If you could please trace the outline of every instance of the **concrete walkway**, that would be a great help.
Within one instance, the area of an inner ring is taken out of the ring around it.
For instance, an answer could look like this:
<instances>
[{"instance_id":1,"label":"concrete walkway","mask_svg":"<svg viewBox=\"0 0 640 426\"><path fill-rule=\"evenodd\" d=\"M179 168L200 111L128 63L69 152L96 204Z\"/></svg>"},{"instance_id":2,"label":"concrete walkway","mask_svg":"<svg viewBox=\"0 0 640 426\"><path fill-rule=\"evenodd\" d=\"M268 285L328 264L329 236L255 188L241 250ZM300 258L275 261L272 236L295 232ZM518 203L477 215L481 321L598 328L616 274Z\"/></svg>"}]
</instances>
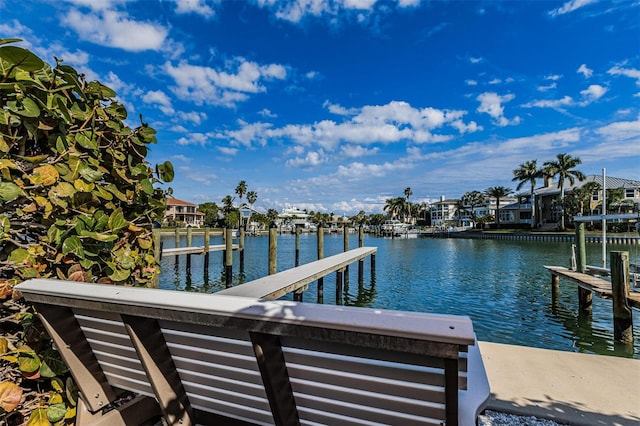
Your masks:
<instances>
[{"instance_id":1,"label":"concrete walkway","mask_svg":"<svg viewBox=\"0 0 640 426\"><path fill-rule=\"evenodd\" d=\"M480 348L491 387L491 397L487 409L522 415L531 415L573 425L595 425L600 426L629 425L640 426L640 360L541 349L485 342L480 342Z\"/></svg>"}]
</instances>

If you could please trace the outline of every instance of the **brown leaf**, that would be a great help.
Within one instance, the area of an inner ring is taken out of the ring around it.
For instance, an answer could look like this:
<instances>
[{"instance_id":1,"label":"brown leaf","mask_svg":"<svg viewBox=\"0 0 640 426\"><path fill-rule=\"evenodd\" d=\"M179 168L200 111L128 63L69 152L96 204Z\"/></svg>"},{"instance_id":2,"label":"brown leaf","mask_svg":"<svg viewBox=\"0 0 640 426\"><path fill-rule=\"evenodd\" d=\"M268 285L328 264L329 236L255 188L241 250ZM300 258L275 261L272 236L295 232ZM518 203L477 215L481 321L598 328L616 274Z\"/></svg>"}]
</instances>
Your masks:
<instances>
[{"instance_id":1,"label":"brown leaf","mask_svg":"<svg viewBox=\"0 0 640 426\"><path fill-rule=\"evenodd\" d=\"M0 385L0 408L8 412L13 411L20 403L22 399L23 392L21 388L17 385L11 382L2 382Z\"/></svg>"},{"instance_id":2,"label":"brown leaf","mask_svg":"<svg viewBox=\"0 0 640 426\"><path fill-rule=\"evenodd\" d=\"M83 282L87 281L86 276L86 274L82 271L77 271L72 273L71 273L68 278L69 281Z\"/></svg>"}]
</instances>

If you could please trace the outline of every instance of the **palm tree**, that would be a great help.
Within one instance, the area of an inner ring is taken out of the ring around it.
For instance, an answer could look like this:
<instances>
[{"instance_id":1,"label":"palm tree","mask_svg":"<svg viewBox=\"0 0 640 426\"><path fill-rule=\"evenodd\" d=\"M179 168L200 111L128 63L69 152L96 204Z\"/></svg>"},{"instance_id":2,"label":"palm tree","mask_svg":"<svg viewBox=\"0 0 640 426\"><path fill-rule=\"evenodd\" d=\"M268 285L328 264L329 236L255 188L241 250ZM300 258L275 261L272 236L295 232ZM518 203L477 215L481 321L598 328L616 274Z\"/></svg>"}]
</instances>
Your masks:
<instances>
[{"instance_id":1,"label":"palm tree","mask_svg":"<svg viewBox=\"0 0 640 426\"><path fill-rule=\"evenodd\" d=\"M499 213L500 205L500 199L509 196L513 191L512 189L501 186L497 186L495 187L490 187L485 190L485 194L490 197L494 197L496 200L496 212L495 216L496 222L496 228L499 229L500 227L500 217Z\"/></svg>"},{"instance_id":2,"label":"palm tree","mask_svg":"<svg viewBox=\"0 0 640 426\"><path fill-rule=\"evenodd\" d=\"M520 190L526 183L530 183L530 197L532 205L531 224L532 228L535 228L536 224L536 218L535 214L536 210L536 201L534 192L536 184L536 179L543 177L543 171L537 167L537 160L532 161L527 161L519 165L517 169L513 170L513 177L512 181L519 181L519 183L515 190Z\"/></svg>"},{"instance_id":3,"label":"palm tree","mask_svg":"<svg viewBox=\"0 0 640 426\"><path fill-rule=\"evenodd\" d=\"M383 210L388 213L391 218L393 219L397 216L404 211L404 207L405 201L402 197L397 197L395 198L391 198L386 200Z\"/></svg>"},{"instance_id":4,"label":"palm tree","mask_svg":"<svg viewBox=\"0 0 640 426\"><path fill-rule=\"evenodd\" d=\"M409 213L409 219L411 219L411 205L409 201L411 194L412 196L412 191L410 187L406 187L404 191L405 199L406 202L404 206L405 207L405 211ZM405 223L407 222L406 217L406 213L405 216Z\"/></svg>"},{"instance_id":5,"label":"palm tree","mask_svg":"<svg viewBox=\"0 0 640 426\"><path fill-rule=\"evenodd\" d=\"M549 161L544 163L543 173L551 178L558 177L558 185L560 189L560 205L564 200L564 186L565 180L568 180L571 185L574 185L576 177L580 181L585 180L585 175L581 172L575 169L581 162L580 158L564 153L561 153L556 156L556 161ZM561 220L561 229L565 229L565 224L564 209L562 209Z\"/></svg>"},{"instance_id":6,"label":"palm tree","mask_svg":"<svg viewBox=\"0 0 640 426\"><path fill-rule=\"evenodd\" d=\"M476 217L476 213L475 208L484 205L485 201L484 195L479 191L472 191L464 194L461 199L462 206L469 206L470 210L471 219L475 227Z\"/></svg>"},{"instance_id":7,"label":"palm tree","mask_svg":"<svg viewBox=\"0 0 640 426\"><path fill-rule=\"evenodd\" d=\"M242 180L238 183L238 184L235 189L235 193L238 195L239 199L239 205L240 213L242 208L243 204L242 200L244 195L247 191L246 181ZM242 217L240 217L240 220L239 227L242 227Z\"/></svg>"},{"instance_id":8,"label":"palm tree","mask_svg":"<svg viewBox=\"0 0 640 426\"><path fill-rule=\"evenodd\" d=\"M258 196L256 191L248 191L247 194L247 200L250 206L249 217L247 221L248 223L251 221L251 217L253 212L253 208L254 204L257 200Z\"/></svg>"}]
</instances>

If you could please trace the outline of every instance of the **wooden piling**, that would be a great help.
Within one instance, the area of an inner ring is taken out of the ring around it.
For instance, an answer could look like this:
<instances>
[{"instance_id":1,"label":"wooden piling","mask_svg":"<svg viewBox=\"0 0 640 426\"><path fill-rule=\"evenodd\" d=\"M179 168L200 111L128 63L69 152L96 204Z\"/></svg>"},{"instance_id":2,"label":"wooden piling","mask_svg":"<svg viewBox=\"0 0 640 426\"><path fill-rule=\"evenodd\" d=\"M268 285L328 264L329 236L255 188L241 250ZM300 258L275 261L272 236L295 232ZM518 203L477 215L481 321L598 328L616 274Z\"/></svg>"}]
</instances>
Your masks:
<instances>
[{"instance_id":1,"label":"wooden piling","mask_svg":"<svg viewBox=\"0 0 640 426\"><path fill-rule=\"evenodd\" d=\"M629 290L629 253L625 251L611 251L610 256L611 279L612 287L613 309L614 335L614 340L626 343L633 343L633 330L632 311L628 304L627 297Z\"/></svg>"},{"instance_id":2,"label":"wooden piling","mask_svg":"<svg viewBox=\"0 0 640 426\"><path fill-rule=\"evenodd\" d=\"M268 264L268 274L271 275L275 274L277 271L277 225L273 221L269 227L269 241Z\"/></svg>"},{"instance_id":3,"label":"wooden piling","mask_svg":"<svg viewBox=\"0 0 640 426\"><path fill-rule=\"evenodd\" d=\"M225 284L226 288L231 287L232 283L232 273L233 251L232 242L233 244L232 234L233 230L228 226L225 230L225 254L224 258L225 270L225 278L226 276Z\"/></svg>"},{"instance_id":4,"label":"wooden piling","mask_svg":"<svg viewBox=\"0 0 640 426\"><path fill-rule=\"evenodd\" d=\"M587 313L592 311L592 303L593 295L592 291L578 286L578 291L579 307L580 311Z\"/></svg>"},{"instance_id":5,"label":"wooden piling","mask_svg":"<svg viewBox=\"0 0 640 426\"><path fill-rule=\"evenodd\" d=\"M240 269L243 270L244 268L244 252L245 234L245 230L244 226L240 226L239 233L239 257Z\"/></svg>"},{"instance_id":6,"label":"wooden piling","mask_svg":"<svg viewBox=\"0 0 640 426\"><path fill-rule=\"evenodd\" d=\"M586 269L586 255L585 232L585 222L578 222L576 229L576 242L577 246L576 255L576 260L577 272L584 273Z\"/></svg>"},{"instance_id":7,"label":"wooden piling","mask_svg":"<svg viewBox=\"0 0 640 426\"><path fill-rule=\"evenodd\" d=\"M552 303L557 303L559 295L559 275L551 273L551 287Z\"/></svg>"},{"instance_id":8,"label":"wooden piling","mask_svg":"<svg viewBox=\"0 0 640 426\"><path fill-rule=\"evenodd\" d=\"M192 247L192 228L188 227L190 228L187 228L187 247ZM186 257L186 273L189 274L191 273L191 254L187 254Z\"/></svg>"},{"instance_id":9,"label":"wooden piling","mask_svg":"<svg viewBox=\"0 0 640 426\"><path fill-rule=\"evenodd\" d=\"M362 259L358 261L358 282L359 284L363 282L364 259ZM358 247L363 247L364 245L364 228L362 224L360 224L359 228Z\"/></svg>"},{"instance_id":10,"label":"wooden piling","mask_svg":"<svg viewBox=\"0 0 640 426\"><path fill-rule=\"evenodd\" d=\"M208 274L209 263L210 253L209 247L210 245L210 229L209 227L205 227L204 232L204 273L206 277Z\"/></svg>"},{"instance_id":11,"label":"wooden piling","mask_svg":"<svg viewBox=\"0 0 640 426\"><path fill-rule=\"evenodd\" d=\"M349 231L348 224L345 222L343 226L343 246L344 252L350 251L349 250ZM348 264L345 268L344 273L344 282L347 287L349 283L349 268Z\"/></svg>"},{"instance_id":12,"label":"wooden piling","mask_svg":"<svg viewBox=\"0 0 640 426\"><path fill-rule=\"evenodd\" d=\"M324 258L324 233L323 222L319 222L317 228L317 256L319 260ZM323 281L324 283L323 277L320 277L317 282L317 299L318 303L323 303Z\"/></svg>"},{"instance_id":13,"label":"wooden piling","mask_svg":"<svg viewBox=\"0 0 640 426\"><path fill-rule=\"evenodd\" d=\"M174 247L176 248L180 247L180 229L181 228L177 227L175 229L175 242ZM177 266L179 263L179 255L176 255L175 258L175 262Z\"/></svg>"},{"instance_id":14,"label":"wooden piling","mask_svg":"<svg viewBox=\"0 0 640 426\"><path fill-rule=\"evenodd\" d=\"M299 266L299 262L300 244L300 228L296 227L295 232L295 257L294 266L297 267Z\"/></svg>"},{"instance_id":15,"label":"wooden piling","mask_svg":"<svg viewBox=\"0 0 640 426\"><path fill-rule=\"evenodd\" d=\"M337 271L336 272L336 295L335 293L336 299L336 305L341 305L342 303L343 282L344 272L343 270L339 270Z\"/></svg>"}]
</instances>

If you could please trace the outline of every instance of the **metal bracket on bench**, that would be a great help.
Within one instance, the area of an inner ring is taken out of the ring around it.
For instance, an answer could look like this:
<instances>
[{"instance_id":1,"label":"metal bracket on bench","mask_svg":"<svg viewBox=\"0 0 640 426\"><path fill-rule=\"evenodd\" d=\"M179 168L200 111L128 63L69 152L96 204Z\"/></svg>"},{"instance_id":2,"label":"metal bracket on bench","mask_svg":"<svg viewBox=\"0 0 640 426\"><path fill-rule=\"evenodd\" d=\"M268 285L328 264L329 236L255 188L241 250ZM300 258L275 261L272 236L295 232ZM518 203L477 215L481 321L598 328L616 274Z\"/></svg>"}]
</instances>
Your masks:
<instances>
[{"instance_id":1,"label":"metal bracket on bench","mask_svg":"<svg viewBox=\"0 0 640 426\"><path fill-rule=\"evenodd\" d=\"M190 425L195 424L192 409L161 330L157 320L147 318L125 315L121 316L128 334L142 364L165 419L170 424Z\"/></svg>"}]
</instances>

